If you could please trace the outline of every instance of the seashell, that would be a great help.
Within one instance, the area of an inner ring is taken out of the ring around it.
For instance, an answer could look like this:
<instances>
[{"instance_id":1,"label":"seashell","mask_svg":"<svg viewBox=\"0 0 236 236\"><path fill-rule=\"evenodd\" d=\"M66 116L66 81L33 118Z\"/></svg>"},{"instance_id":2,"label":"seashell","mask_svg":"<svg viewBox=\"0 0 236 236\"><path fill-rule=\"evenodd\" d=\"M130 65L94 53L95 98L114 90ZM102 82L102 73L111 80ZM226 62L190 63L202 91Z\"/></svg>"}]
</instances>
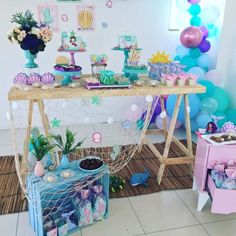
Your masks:
<instances>
[{"instance_id":1,"label":"seashell","mask_svg":"<svg viewBox=\"0 0 236 236\"><path fill-rule=\"evenodd\" d=\"M41 82L35 82L37 83L33 83L32 86L36 88L40 88L42 86Z\"/></svg>"},{"instance_id":2,"label":"seashell","mask_svg":"<svg viewBox=\"0 0 236 236\"><path fill-rule=\"evenodd\" d=\"M31 89L32 88L28 86L24 86L23 89L25 91L30 91Z\"/></svg>"},{"instance_id":3,"label":"seashell","mask_svg":"<svg viewBox=\"0 0 236 236\"><path fill-rule=\"evenodd\" d=\"M80 85L80 84L76 82L73 82L69 84L69 87L74 88L81 86Z\"/></svg>"},{"instance_id":4,"label":"seashell","mask_svg":"<svg viewBox=\"0 0 236 236\"><path fill-rule=\"evenodd\" d=\"M26 85L27 84L28 76L24 73L18 73L14 78L13 82L16 86L17 84Z\"/></svg>"},{"instance_id":5,"label":"seashell","mask_svg":"<svg viewBox=\"0 0 236 236\"><path fill-rule=\"evenodd\" d=\"M55 88L58 88L62 85L58 82L54 82L53 85Z\"/></svg>"},{"instance_id":6,"label":"seashell","mask_svg":"<svg viewBox=\"0 0 236 236\"><path fill-rule=\"evenodd\" d=\"M28 85L32 85L41 81L41 76L37 73L33 73L29 74L27 82Z\"/></svg>"},{"instance_id":7,"label":"seashell","mask_svg":"<svg viewBox=\"0 0 236 236\"><path fill-rule=\"evenodd\" d=\"M55 76L53 74L48 72L49 73L44 73L41 77L41 82L44 84L52 84L55 80Z\"/></svg>"},{"instance_id":8,"label":"seashell","mask_svg":"<svg viewBox=\"0 0 236 236\"><path fill-rule=\"evenodd\" d=\"M221 130L223 133L236 132L236 127L233 123L229 121L230 122L226 122L221 129Z\"/></svg>"},{"instance_id":9,"label":"seashell","mask_svg":"<svg viewBox=\"0 0 236 236\"><path fill-rule=\"evenodd\" d=\"M48 90L53 88L53 86L49 84L45 84L43 85L42 85L41 89Z\"/></svg>"},{"instance_id":10,"label":"seashell","mask_svg":"<svg viewBox=\"0 0 236 236\"><path fill-rule=\"evenodd\" d=\"M88 10L84 10L80 12L78 16L78 20L80 25L82 29L87 29L91 28L93 24L94 18L92 11Z\"/></svg>"}]
</instances>

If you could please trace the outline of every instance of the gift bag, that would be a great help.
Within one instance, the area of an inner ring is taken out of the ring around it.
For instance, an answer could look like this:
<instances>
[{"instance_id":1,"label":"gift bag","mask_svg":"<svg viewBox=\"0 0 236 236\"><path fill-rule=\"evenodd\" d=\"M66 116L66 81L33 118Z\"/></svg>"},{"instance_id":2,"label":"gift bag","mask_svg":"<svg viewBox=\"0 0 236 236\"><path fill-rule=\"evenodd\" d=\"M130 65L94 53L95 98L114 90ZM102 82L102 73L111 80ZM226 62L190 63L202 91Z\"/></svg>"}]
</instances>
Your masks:
<instances>
[{"instance_id":1,"label":"gift bag","mask_svg":"<svg viewBox=\"0 0 236 236\"><path fill-rule=\"evenodd\" d=\"M94 198L93 211L93 218L95 221L103 219L106 212L106 198L104 194L103 193L103 186L101 185L95 185L97 186L93 186L93 190L95 194Z\"/></svg>"},{"instance_id":2,"label":"gift bag","mask_svg":"<svg viewBox=\"0 0 236 236\"><path fill-rule=\"evenodd\" d=\"M73 222L72 222L70 218L72 214L76 211L75 210L72 203L70 202L69 201L66 205L65 204L61 210L61 213L62 217L66 218L66 220L68 224L68 230L70 230L78 226Z\"/></svg>"},{"instance_id":3,"label":"gift bag","mask_svg":"<svg viewBox=\"0 0 236 236\"><path fill-rule=\"evenodd\" d=\"M88 199L90 192L90 190L81 190L81 200L80 198L78 213L79 211L79 226L82 227L92 224L93 222L92 206L90 201Z\"/></svg>"}]
</instances>

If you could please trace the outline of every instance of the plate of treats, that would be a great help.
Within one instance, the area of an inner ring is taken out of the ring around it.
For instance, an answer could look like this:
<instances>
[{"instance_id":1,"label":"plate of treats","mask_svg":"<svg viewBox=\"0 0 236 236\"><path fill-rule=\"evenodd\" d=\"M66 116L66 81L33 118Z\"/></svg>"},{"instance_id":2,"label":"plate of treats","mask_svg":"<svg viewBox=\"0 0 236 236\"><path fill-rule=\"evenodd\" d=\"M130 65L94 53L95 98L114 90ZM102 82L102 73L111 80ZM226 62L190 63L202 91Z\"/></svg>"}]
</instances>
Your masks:
<instances>
[{"instance_id":1,"label":"plate of treats","mask_svg":"<svg viewBox=\"0 0 236 236\"><path fill-rule=\"evenodd\" d=\"M232 144L236 144L236 133L213 133L215 134L202 135L201 137L210 143L216 145L221 145Z\"/></svg>"},{"instance_id":2,"label":"plate of treats","mask_svg":"<svg viewBox=\"0 0 236 236\"><path fill-rule=\"evenodd\" d=\"M99 157L93 156L89 156L83 159L79 162L78 167L79 169L85 172L95 172L103 168L104 164L104 163Z\"/></svg>"}]
</instances>

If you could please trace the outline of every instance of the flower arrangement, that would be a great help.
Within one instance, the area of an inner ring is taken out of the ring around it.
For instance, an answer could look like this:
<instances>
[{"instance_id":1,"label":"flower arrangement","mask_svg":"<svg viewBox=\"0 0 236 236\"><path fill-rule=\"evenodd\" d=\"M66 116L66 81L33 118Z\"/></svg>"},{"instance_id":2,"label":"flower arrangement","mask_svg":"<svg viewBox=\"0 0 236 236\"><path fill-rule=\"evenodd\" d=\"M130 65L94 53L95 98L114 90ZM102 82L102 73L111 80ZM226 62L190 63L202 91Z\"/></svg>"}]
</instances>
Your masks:
<instances>
[{"instance_id":1,"label":"flower arrangement","mask_svg":"<svg viewBox=\"0 0 236 236\"><path fill-rule=\"evenodd\" d=\"M49 42L52 38L52 32L47 25L39 23L34 19L33 14L32 12L28 10L24 13L22 12L14 14L12 17L11 22L17 24L17 26L10 31L8 35L8 39L13 43L19 44L22 49L25 50L29 50L32 55L36 54L40 51L44 51L47 42Z\"/></svg>"}]
</instances>

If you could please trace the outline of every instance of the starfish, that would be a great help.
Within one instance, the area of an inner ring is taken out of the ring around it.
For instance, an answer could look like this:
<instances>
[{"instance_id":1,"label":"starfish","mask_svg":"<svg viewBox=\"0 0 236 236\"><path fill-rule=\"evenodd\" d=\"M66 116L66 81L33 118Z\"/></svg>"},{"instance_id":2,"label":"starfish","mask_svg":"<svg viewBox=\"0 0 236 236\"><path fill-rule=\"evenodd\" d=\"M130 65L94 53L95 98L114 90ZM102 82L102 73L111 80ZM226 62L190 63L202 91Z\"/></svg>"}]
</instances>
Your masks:
<instances>
[{"instance_id":1,"label":"starfish","mask_svg":"<svg viewBox=\"0 0 236 236\"><path fill-rule=\"evenodd\" d=\"M101 100L99 96L95 96L91 97L91 103L95 105L99 105L101 102Z\"/></svg>"},{"instance_id":2,"label":"starfish","mask_svg":"<svg viewBox=\"0 0 236 236\"><path fill-rule=\"evenodd\" d=\"M53 128L54 127L60 127L60 125L61 121L56 118L55 118L51 121L50 122Z\"/></svg>"}]
</instances>

